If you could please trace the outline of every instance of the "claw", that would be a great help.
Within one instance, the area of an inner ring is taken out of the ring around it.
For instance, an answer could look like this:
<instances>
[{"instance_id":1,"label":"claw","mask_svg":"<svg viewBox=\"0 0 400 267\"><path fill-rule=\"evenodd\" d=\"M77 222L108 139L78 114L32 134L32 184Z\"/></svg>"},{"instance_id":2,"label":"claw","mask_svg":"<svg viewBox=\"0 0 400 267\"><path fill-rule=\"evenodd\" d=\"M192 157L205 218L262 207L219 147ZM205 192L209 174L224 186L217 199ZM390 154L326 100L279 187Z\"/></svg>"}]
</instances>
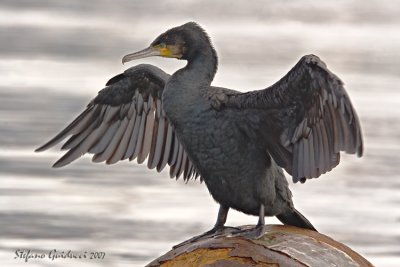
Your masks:
<instances>
[{"instance_id":1,"label":"claw","mask_svg":"<svg viewBox=\"0 0 400 267\"><path fill-rule=\"evenodd\" d=\"M240 229L237 231L232 232L231 237L243 237L247 239L258 239L262 237L265 234L266 230L265 225L258 224L258 225L252 228L248 228Z\"/></svg>"},{"instance_id":2,"label":"claw","mask_svg":"<svg viewBox=\"0 0 400 267\"><path fill-rule=\"evenodd\" d=\"M225 230L231 228L229 227L224 227L229 209L230 208L225 206L221 205L220 206L216 223L214 227L210 230L200 235L194 237L177 245L173 246L173 250L184 245L188 244L193 243L200 240L201 239L210 238L214 238L225 232Z\"/></svg>"},{"instance_id":3,"label":"claw","mask_svg":"<svg viewBox=\"0 0 400 267\"><path fill-rule=\"evenodd\" d=\"M222 227L215 227L208 231L204 233L197 236L191 238L172 247L175 249L182 246L199 241L199 240L209 238L213 238L216 236L220 235L226 227Z\"/></svg>"}]
</instances>

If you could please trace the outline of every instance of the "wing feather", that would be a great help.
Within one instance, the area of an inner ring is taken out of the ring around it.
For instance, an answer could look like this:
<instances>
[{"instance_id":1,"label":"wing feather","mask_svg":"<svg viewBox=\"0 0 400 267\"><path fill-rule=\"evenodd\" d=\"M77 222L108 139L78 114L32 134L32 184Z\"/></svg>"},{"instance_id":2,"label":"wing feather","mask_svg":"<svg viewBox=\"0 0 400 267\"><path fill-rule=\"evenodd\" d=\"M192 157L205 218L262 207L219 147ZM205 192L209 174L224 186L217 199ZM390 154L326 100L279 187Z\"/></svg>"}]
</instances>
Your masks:
<instances>
[{"instance_id":1,"label":"wing feather","mask_svg":"<svg viewBox=\"0 0 400 267\"><path fill-rule=\"evenodd\" d=\"M130 138L128 146L123 159L125 159L130 158L133 154L136 148L138 138L139 134L142 117L142 115L137 115L135 118L135 122L133 128L132 134Z\"/></svg>"},{"instance_id":2,"label":"wing feather","mask_svg":"<svg viewBox=\"0 0 400 267\"><path fill-rule=\"evenodd\" d=\"M148 111L145 112L147 113L146 120L146 124L144 134L144 138L142 148L138 156L138 163L143 163L150 151L153 137L154 127L154 111L155 107L152 105L152 101L153 100L149 99L149 107Z\"/></svg>"},{"instance_id":3,"label":"wing feather","mask_svg":"<svg viewBox=\"0 0 400 267\"><path fill-rule=\"evenodd\" d=\"M107 164L114 164L119 161L123 159L124 156L129 143L128 144L130 137L131 136L133 132L133 128L135 120L133 119L129 119L129 117L127 117L123 120L128 120L128 125L127 125L120 142L113 155L107 160Z\"/></svg>"},{"instance_id":4,"label":"wing feather","mask_svg":"<svg viewBox=\"0 0 400 267\"><path fill-rule=\"evenodd\" d=\"M150 158L149 156L148 166L149 170L154 168L160 163L162 150L163 148L163 144L165 141L166 134L165 131L166 130L165 119L161 118L162 119L157 119L156 123L156 127L155 129L156 131L153 138L153 143L152 148L153 148Z\"/></svg>"},{"instance_id":5,"label":"wing feather","mask_svg":"<svg viewBox=\"0 0 400 267\"><path fill-rule=\"evenodd\" d=\"M121 121L115 121L112 125L113 131L108 132L108 135L104 135L102 139L103 143L102 150L101 149L99 153L97 153L93 156L92 161L97 163L105 161L112 155L115 144L119 142L121 137L122 137L122 130L125 130L121 126Z\"/></svg>"},{"instance_id":6,"label":"wing feather","mask_svg":"<svg viewBox=\"0 0 400 267\"><path fill-rule=\"evenodd\" d=\"M65 166L86 153L94 154L92 161L97 162L105 162L109 164L113 164L121 160L137 158L137 163L142 163L147 159L147 164L150 169L157 167L158 173L168 165L171 167L170 172L172 178L177 178L183 174L183 179L187 180L193 176L198 176L193 165L167 117L162 107L162 95L165 84L170 76L154 66L142 64L129 69L109 80L105 88L89 103L84 111L64 129L47 143L40 147L35 151L43 151L61 142L66 138L70 136L62 148L68 150L53 166L60 167Z\"/></svg>"},{"instance_id":7,"label":"wing feather","mask_svg":"<svg viewBox=\"0 0 400 267\"><path fill-rule=\"evenodd\" d=\"M309 158L308 167L310 170L311 175L312 177L316 177L317 175L315 164L314 141L312 132L311 131L309 135L307 138L308 148Z\"/></svg>"},{"instance_id":8,"label":"wing feather","mask_svg":"<svg viewBox=\"0 0 400 267\"><path fill-rule=\"evenodd\" d=\"M177 178L179 178L182 174L183 173L186 166L187 159L187 155L185 151L182 146L182 158L181 163L179 167L178 173L177 174Z\"/></svg>"},{"instance_id":9,"label":"wing feather","mask_svg":"<svg viewBox=\"0 0 400 267\"><path fill-rule=\"evenodd\" d=\"M89 125L87 125L87 128L85 128L80 132L70 137L67 141L61 148L62 150L66 150L74 147L78 145L86 138L87 138L94 128L95 122L91 122L93 123Z\"/></svg>"},{"instance_id":10,"label":"wing feather","mask_svg":"<svg viewBox=\"0 0 400 267\"><path fill-rule=\"evenodd\" d=\"M340 79L334 74L328 70L324 62L314 55L309 55L303 57L282 79L270 87L265 89L245 93L228 95L224 105L228 107L253 110L248 115L259 119L263 122L258 130L257 141L264 140L266 148L277 163L292 175L294 182L309 178L315 178L337 166L340 158L340 151L361 156L363 152L363 143L360 122Z\"/></svg>"},{"instance_id":11,"label":"wing feather","mask_svg":"<svg viewBox=\"0 0 400 267\"><path fill-rule=\"evenodd\" d=\"M137 157L142 149L144 136L145 132L146 118L147 118L146 114L143 113L141 117L141 119L139 127L137 140L134 152L130 157L129 160L131 161L137 158ZM142 163L138 158L138 164Z\"/></svg>"},{"instance_id":12,"label":"wing feather","mask_svg":"<svg viewBox=\"0 0 400 267\"><path fill-rule=\"evenodd\" d=\"M165 143L162 153L162 159L158 165L157 166L157 171L159 172L167 165L169 157L172 152L173 146L172 148L174 135L172 126L168 123L166 121L167 133L167 134L165 138Z\"/></svg>"},{"instance_id":13,"label":"wing feather","mask_svg":"<svg viewBox=\"0 0 400 267\"><path fill-rule=\"evenodd\" d=\"M158 135L161 134L159 130L159 119L156 114L154 119L154 123L152 137L150 149L148 158L147 163L147 167L150 169L152 169L156 166L152 166L154 165L154 158L155 154Z\"/></svg>"},{"instance_id":14,"label":"wing feather","mask_svg":"<svg viewBox=\"0 0 400 267\"><path fill-rule=\"evenodd\" d=\"M112 160L112 156L114 155L117 150L126 130L129 123L129 121L126 116L121 122L120 120L120 125L113 138L109 145L104 152L102 152L104 160L101 161L105 160L107 164L112 164L116 162Z\"/></svg>"},{"instance_id":15,"label":"wing feather","mask_svg":"<svg viewBox=\"0 0 400 267\"><path fill-rule=\"evenodd\" d=\"M176 134L174 134L173 148L170 155L168 163L171 166L175 165L178 157L179 149L180 144L179 143L178 138Z\"/></svg>"},{"instance_id":16,"label":"wing feather","mask_svg":"<svg viewBox=\"0 0 400 267\"><path fill-rule=\"evenodd\" d=\"M298 176L300 177L304 177L305 172L304 168L305 168L304 148L304 142L302 139L298 144L299 148L298 157Z\"/></svg>"},{"instance_id":17,"label":"wing feather","mask_svg":"<svg viewBox=\"0 0 400 267\"><path fill-rule=\"evenodd\" d=\"M94 107L90 106L83 112L72 122L69 125L53 138L43 145L35 150L36 152L40 152L46 150L51 147L58 143L64 139L68 136L72 134L76 134L80 132L86 126L88 121L90 120L92 116L94 111Z\"/></svg>"},{"instance_id":18,"label":"wing feather","mask_svg":"<svg viewBox=\"0 0 400 267\"><path fill-rule=\"evenodd\" d=\"M108 127L106 131L99 141L91 148L88 151L89 153L98 154L102 153L106 148L112 139L113 136L117 130L120 122L116 121L110 125L108 125Z\"/></svg>"},{"instance_id":19,"label":"wing feather","mask_svg":"<svg viewBox=\"0 0 400 267\"><path fill-rule=\"evenodd\" d=\"M181 144L178 144L178 146L177 151L176 156L177 154L175 164L172 164L171 166L170 173L170 177L173 178L175 177L178 178L178 174L180 166L182 161L183 153L183 148ZM174 139L177 140L177 139L178 138Z\"/></svg>"}]
</instances>

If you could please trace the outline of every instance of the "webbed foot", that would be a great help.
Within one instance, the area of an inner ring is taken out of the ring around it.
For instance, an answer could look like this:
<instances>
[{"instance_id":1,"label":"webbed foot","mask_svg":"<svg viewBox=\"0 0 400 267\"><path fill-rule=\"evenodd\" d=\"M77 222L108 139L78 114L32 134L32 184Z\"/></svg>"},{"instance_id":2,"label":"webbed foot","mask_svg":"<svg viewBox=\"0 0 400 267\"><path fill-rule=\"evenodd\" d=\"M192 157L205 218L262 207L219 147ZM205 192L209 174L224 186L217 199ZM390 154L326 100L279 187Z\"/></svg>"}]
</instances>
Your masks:
<instances>
[{"instance_id":1,"label":"webbed foot","mask_svg":"<svg viewBox=\"0 0 400 267\"><path fill-rule=\"evenodd\" d=\"M215 226L215 227L208 231L204 233L197 236L191 238L185 241L174 246L173 245L173 249L192 243L196 242L202 239L215 238L223 234L229 229L234 229L230 231L234 232L233 231L233 230L237 230L238 228L229 227L221 226Z\"/></svg>"}]
</instances>

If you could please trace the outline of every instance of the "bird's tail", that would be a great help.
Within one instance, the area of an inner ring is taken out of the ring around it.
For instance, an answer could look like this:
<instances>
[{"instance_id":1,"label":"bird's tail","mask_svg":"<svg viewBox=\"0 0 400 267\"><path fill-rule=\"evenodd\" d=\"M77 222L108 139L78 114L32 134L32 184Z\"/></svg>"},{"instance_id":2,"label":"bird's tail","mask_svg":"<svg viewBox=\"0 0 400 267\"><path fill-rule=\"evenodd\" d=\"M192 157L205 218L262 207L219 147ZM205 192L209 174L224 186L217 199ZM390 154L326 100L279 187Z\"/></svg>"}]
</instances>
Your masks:
<instances>
[{"instance_id":1,"label":"bird's tail","mask_svg":"<svg viewBox=\"0 0 400 267\"><path fill-rule=\"evenodd\" d=\"M317 231L313 225L308 221L308 219L303 216L300 212L293 208L294 209L288 209L284 212L276 216L283 224L294 226L302 228L309 229L315 231Z\"/></svg>"}]
</instances>

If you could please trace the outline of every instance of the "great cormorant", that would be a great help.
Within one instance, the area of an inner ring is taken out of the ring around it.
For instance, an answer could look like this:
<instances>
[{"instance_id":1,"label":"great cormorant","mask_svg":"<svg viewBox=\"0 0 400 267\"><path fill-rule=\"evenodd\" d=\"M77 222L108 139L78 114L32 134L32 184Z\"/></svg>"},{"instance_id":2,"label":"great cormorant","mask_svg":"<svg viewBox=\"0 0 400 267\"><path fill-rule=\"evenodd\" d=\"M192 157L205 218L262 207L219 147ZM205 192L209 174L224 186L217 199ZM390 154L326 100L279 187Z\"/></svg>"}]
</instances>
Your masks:
<instances>
[{"instance_id":1,"label":"great cormorant","mask_svg":"<svg viewBox=\"0 0 400 267\"><path fill-rule=\"evenodd\" d=\"M362 156L363 144L359 120L340 79L327 69L326 65L316 55L306 55L280 80L268 88L244 93L210 85L217 70L217 55L206 32L196 23L190 22L181 26L170 29L155 39L147 49L123 57L123 63L139 58L158 56L187 60L187 66L170 75L151 65L137 65L112 78L77 118L56 136L36 151L43 151L71 136L63 146L68 151L53 167L63 167L86 153L94 154L93 161L111 164L127 159L142 163L147 159L147 166L162 171L167 164L170 168L170 176L187 180L193 177L201 177L212 196L220 205L217 221L210 233L223 229L230 208L259 217L256 229L263 229L265 216L275 216L285 224L316 230L311 223L293 207L292 196L282 169L289 173L295 182L318 177L338 165L341 151Z\"/></svg>"}]
</instances>

